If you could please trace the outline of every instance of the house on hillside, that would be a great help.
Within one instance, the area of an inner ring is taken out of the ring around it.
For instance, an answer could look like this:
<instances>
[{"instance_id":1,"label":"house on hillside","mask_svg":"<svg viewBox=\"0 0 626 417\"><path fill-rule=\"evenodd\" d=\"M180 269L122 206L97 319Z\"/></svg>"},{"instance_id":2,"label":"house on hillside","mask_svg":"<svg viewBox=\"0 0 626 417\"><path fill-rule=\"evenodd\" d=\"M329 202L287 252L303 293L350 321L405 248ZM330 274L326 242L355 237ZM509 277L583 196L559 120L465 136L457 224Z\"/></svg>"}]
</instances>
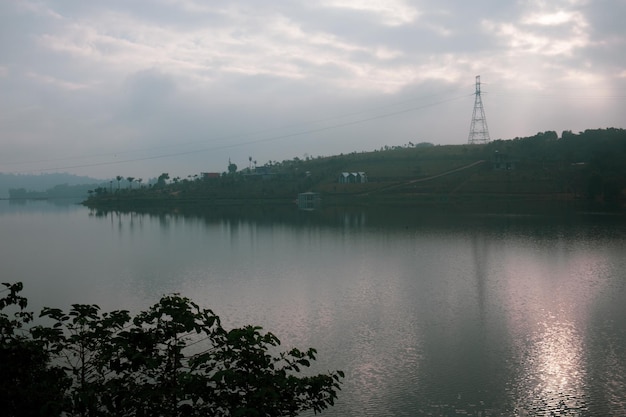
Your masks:
<instances>
[{"instance_id":1,"label":"house on hillside","mask_svg":"<svg viewBox=\"0 0 626 417\"><path fill-rule=\"evenodd\" d=\"M269 166L260 166L254 168L254 172L258 175L269 175L273 172L271 172L271 167Z\"/></svg>"},{"instance_id":2,"label":"house on hillside","mask_svg":"<svg viewBox=\"0 0 626 417\"><path fill-rule=\"evenodd\" d=\"M514 170L516 165L515 161L506 153L502 153L496 150L493 155L492 159L493 169L496 170Z\"/></svg>"},{"instance_id":3,"label":"house on hillside","mask_svg":"<svg viewBox=\"0 0 626 417\"><path fill-rule=\"evenodd\" d=\"M253 169L248 169L244 170L244 177L254 180L261 179L266 180L271 178L275 175L271 171L271 167L267 166L260 166Z\"/></svg>"},{"instance_id":4,"label":"house on hillside","mask_svg":"<svg viewBox=\"0 0 626 417\"><path fill-rule=\"evenodd\" d=\"M341 184L366 183L368 182L367 176L365 172L342 172L337 180Z\"/></svg>"},{"instance_id":5,"label":"house on hillside","mask_svg":"<svg viewBox=\"0 0 626 417\"><path fill-rule=\"evenodd\" d=\"M206 180L207 179L216 179L221 177L220 173L212 172L202 172L201 174L201 178Z\"/></svg>"}]
</instances>

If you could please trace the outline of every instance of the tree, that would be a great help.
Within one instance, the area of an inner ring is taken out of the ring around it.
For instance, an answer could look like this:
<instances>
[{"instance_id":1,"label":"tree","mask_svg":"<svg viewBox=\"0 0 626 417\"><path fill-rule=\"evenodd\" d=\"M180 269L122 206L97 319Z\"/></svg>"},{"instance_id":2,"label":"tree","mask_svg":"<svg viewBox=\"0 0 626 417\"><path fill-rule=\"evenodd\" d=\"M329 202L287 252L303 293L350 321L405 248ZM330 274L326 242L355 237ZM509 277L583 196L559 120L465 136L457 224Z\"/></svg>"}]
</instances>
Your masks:
<instances>
[{"instance_id":1,"label":"tree","mask_svg":"<svg viewBox=\"0 0 626 417\"><path fill-rule=\"evenodd\" d=\"M237 165L233 163L229 160L228 169L229 174L234 175L237 171Z\"/></svg>"},{"instance_id":2,"label":"tree","mask_svg":"<svg viewBox=\"0 0 626 417\"><path fill-rule=\"evenodd\" d=\"M117 183L118 187L117 187L119 191L120 187L120 182L123 178L123 177L119 175L117 176L116 177Z\"/></svg>"},{"instance_id":3,"label":"tree","mask_svg":"<svg viewBox=\"0 0 626 417\"><path fill-rule=\"evenodd\" d=\"M32 356L7 363L10 370L15 371L25 364L49 382L50 400L39 401L37 407L63 412L71 416L294 416L305 410L321 411L334 404L344 374L340 371L310 376L299 376L300 369L308 367L316 357L315 348L302 351L296 348L278 353L279 339L271 333L263 333L261 327L249 326L227 330L222 327L220 318L211 311L200 307L187 298L174 294L162 298L157 304L133 317L125 310L101 313L98 306L74 304L69 312L45 307L40 313L52 326L36 325L15 341L23 353L32 350L40 359L34 362L23 362ZM32 313L23 313L14 320L0 314L2 353L8 348L5 335L11 335L21 328L22 318L32 319ZM10 372L1 372L0 377L1 388L13 387L26 393L19 399L24 401L37 387L25 379L12 377ZM26 300L16 296L22 288L3 284L12 290L0 306L19 303L25 307ZM55 376L60 383L52 383L49 376ZM9 416L23 415L18 410Z\"/></svg>"},{"instance_id":4,"label":"tree","mask_svg":"<svg viewBox=\"0 0 626 417\"><path fill-rule=\"evenodd\" d=\"M128 177L126 178L129 184L129 189L132 189L132 182L136 179L133 177Z\"/></svg>"},{"instance_id":5,"label":"tree","mask_svg":"<svg viewBox=\"0 0 626 417\"><path fill-rule=\"evenodd\" d=\"M33 339L23 327L33 321L33 313L25 311L27 304L27 299L18 294L22 289L22 283L10 284L4 283L5 289L0 292L7 293L0 300L0 409L3 415L10 417L43 415L50 416L60 416L63 408L65 390L69 387L70 379L60 367L51 365L51 354L41 342ZM3 312L7 307L14 310L12 316Z\"/></svg>"},{"instance_id":6,"label":"tree","mask_svg":"<svg viewBox=\"0 0 626 417\"><path fill-rule=\"evenodd\" d=\"M170 178L168 173L163 173L158 177L157 181L157 185L160 187L164 187L166 184L166 180L168 180Z\"/></svg>"}]
</instances>

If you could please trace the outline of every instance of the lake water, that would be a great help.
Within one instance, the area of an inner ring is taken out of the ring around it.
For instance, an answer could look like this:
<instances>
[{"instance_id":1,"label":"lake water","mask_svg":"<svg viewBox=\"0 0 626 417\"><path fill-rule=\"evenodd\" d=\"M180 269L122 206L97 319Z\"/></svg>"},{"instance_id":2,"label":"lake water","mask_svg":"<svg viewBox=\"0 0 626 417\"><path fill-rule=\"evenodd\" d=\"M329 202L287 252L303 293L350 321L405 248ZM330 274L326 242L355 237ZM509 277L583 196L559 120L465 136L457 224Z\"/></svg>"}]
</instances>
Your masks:
<instances>
[{"instance_id":1,"label":"lake water","mask_svg":"<svg viewBox=\"0 0 626 417\"><path fill-rule=\"evenodd\" d=\"M226 326L257 324L279 336L283 347L317 347L319 355L312 371L343 369L347 376L337 404L323 416L409 416L432 415L516 416L625 416L626 412L626 223L620 216L556 214L550 216L430 214L408 209L368 211L335 209L318 211L222 209L212 213L147 215L93 212L81 206L53 204L43 201L18 204L0 200L0 261L2 282L22 281L33 310L44 305L65 308L74 303L96 303L106 310L125 308L136 311L155 303L162 294L177 292L220 314Z\"/></svg>"}]
</instances>

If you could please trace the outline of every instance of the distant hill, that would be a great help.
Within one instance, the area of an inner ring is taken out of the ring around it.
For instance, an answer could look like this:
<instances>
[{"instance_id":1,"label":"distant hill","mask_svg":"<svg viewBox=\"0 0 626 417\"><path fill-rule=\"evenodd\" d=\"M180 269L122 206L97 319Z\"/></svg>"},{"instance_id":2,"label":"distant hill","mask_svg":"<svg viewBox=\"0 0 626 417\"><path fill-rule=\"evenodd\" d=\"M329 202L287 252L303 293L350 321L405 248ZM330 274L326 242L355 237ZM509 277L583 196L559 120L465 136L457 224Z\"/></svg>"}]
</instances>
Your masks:
<instances>
[{"instance_id":1,"label":"distant hill","mask_svg":"<svg viewBox=\"0 0 626 417\"><path fill-rule=\"evenodd\" d=\"M98 179L85 176L80 176L64 173L43 174L35 175L0 173L0 198L9 198L9 189L23 189L27 191L42 192L60 185L74 186L79 185L99 185L107 181Z\"/></svg>"}]
</instances>

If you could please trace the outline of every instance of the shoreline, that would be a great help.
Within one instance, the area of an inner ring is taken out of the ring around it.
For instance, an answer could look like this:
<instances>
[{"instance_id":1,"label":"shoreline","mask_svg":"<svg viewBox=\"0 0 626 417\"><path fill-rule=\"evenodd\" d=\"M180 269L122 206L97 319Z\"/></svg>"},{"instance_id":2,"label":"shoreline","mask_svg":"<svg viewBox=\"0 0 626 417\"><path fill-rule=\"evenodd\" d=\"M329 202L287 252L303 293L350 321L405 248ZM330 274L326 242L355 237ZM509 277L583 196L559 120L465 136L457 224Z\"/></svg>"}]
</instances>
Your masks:
<instances>
[{"instance_id":1,"label":"shoreline","mask_svg":"<svg viewBox=\"0 0 626 417\"><path fill-rule=\"evenodd\" d=\"M369 196L365 195L322 195L321 207L311 211L320 211L338 209L354 210L371 209L394 209L437 210L443 214L454 213L537 214L551 214L557 212L602 213L626 216L626 208L598 202L592 202L563 195L526 194L457 194L453 195L435 194L403 195L398 194ZM208 211L212 209L235 208L242 210L249 209L292 209L299 212L295 199L279 198L245 198L203 199L199 198L179 199L112 199L95 201L85 200L81 204L93 210L153 213L160 212L185 212Z\"/></svg>"}]
</instances>

